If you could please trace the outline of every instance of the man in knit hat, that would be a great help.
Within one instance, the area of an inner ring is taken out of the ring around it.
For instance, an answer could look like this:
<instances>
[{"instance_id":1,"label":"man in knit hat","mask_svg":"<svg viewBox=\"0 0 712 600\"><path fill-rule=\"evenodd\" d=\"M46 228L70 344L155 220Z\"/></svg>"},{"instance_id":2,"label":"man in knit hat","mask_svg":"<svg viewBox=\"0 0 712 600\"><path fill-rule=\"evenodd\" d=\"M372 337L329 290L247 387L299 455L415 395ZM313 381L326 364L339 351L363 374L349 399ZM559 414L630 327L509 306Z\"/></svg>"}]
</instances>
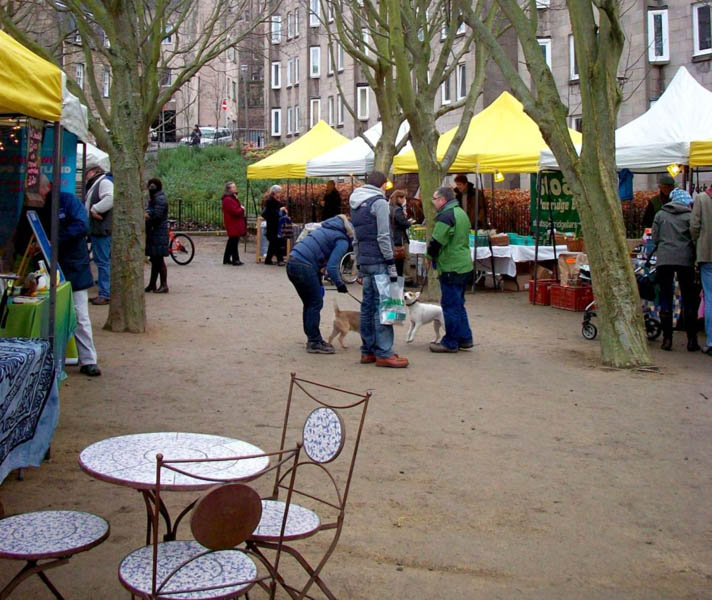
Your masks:
<instances>
[{"instance_id":1,"label":"man in knit hat","mask_svg":"<svg viewBox=\"0 0 712 600\"><path fill-rule=\"evenodd\" d=\"M110 304L110 283L111 261L112 229L114 194L113 178L105 172L96 159L88 156L86 167L87 190L85 198L85 206L89 215L89 230L93 256L98 272L98 295L90 300L92 304L99 305Z\"/></svg>"},{"instance_id":2,"label":"man in knit hat","mask_svg":"<svg viewBox=\"0 0 712 600\"><path fill-rule=\"evenodd\" d=\"M649 201L644 214L642 224L644 228L648 228L652 227L653 221L656 213L660 210L662 206L670 201L670 194L675 187L675 181L673 177L668 174L663 174L658 179L658 185L659 193L651 198Z\"/></svg>"}]
</instances>

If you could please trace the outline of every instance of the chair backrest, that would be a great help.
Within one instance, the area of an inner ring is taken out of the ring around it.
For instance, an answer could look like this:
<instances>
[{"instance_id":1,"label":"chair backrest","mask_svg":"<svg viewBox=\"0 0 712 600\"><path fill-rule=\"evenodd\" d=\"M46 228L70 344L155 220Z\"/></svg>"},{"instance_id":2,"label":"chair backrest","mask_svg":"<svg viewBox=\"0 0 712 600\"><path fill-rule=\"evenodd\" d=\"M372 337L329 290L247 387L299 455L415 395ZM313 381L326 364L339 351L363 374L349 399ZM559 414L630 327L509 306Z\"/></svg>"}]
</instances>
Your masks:
<instances>
[{"instance_id":1,"label":"chair backrest","mask_svg":"<svg viewBox=\"0 0 712 600\"><path fill-rule=\"evenodd\" d=\"M289 430L300 425L304 452L299 461L300 468L305 465L315 466L327 476L331 489L306 489L300 478L300 482L295 484L293 492L334 508L340 513L337 520L341 522L346 505L371 392L359 393L299 378L292 372L285 410L280 448L284 450ZM284 484L287 474L277 468L273 493L276 498L281 488L287 488ZM346 426L354 428L347 437Z\"/></svg>"}]
</instances>

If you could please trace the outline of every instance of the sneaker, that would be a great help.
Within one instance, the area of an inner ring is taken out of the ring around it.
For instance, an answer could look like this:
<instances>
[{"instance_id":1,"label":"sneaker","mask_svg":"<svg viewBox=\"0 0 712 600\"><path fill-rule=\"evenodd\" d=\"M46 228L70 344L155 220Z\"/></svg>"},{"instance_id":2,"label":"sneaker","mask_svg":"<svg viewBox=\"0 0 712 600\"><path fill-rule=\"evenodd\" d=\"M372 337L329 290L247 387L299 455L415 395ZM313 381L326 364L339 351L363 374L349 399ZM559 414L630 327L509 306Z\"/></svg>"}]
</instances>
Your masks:
<instances>
[{"instance_id":1,"label":"sneaker","mask_svg":"<svg viewBox=\"0 0 712 600\"><path fill-rule=\"evenodd\" d=\"M376 366L382 367L397 368L404 368L408 366L409 362L407 358L400 357L396 354L392 354L391 356L383 358L379 357L376 357L375 362Z\"/></svg>"},{"instance_id":2,"label":"sneaker","mask_svg":"<svg viewBox=\"0 0 712 600\"><path fill-rule=\"evenodd\" d=\"M98 296L93 298L89 301L94 305L106 305L110 304L110 299L105 297Z\"/></svg>"},{"instance_id":3,"label":"sneaker","mask_svg":"<svg viewBox=\"0 0 712 600\"><path fill-rule=\"evenodd\" d=\"M475 344L471 341L467 342L460 342L458 346L458 349L463 350L469 350L473 348Z\"/></svg>"},{"instance_id":4,"label":"sneaker","mask_svg":"<svg viewBox=\"0 0 712 600\"><path fill-rule=\"evenodd\" d=\"M449 348L445 346L440 343L430 343L429 348L431 352L438 353L454 353L458 352L458 348Z\"/></svg>"},{"instance_id":5,"label":"sneaker","mask_svg":"<svg viewBox=\"0 0 712 600\"><path fill-rule=\"evenodd\" d=\"M100 376L102 373L96 364L88 364L80 367L79 372L90 377Z\"/></svg>"},{"instance_id":6,"label":"sneaker","mask_svg":"<svg viewBox=\"0 0 712 600\"><path fill-rule=\"evenodd\" d=\"M375 363L377 359L375 355L373 354L362 354L360 359L360 363L363 364L368 364Z\"/></svg>"},{"instance_id":7,"label":"sneaker","mask_svg":"<svg viewBox=\"0 0 712 600\"><path fill-rule=\"evenodd\" d=\"M311 342L307 343L306 350L308 353L327 354L331 354L335 353L335 349L332 345L324 341L318 342Z\"/></svg>"}]
</instances>

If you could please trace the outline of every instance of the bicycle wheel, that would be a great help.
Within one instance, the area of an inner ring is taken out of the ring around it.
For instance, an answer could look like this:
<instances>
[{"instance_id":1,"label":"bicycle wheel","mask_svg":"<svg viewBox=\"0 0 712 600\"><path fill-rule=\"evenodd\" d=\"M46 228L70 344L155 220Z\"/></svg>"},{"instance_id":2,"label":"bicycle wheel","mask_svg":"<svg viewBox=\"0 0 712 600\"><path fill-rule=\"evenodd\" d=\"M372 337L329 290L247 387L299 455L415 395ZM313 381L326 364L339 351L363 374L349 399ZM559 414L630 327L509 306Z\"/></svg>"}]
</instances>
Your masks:
<instances>
[{"instance_id":1,"label":"bicycle wheel","mask_svg":"<svg viewBox=\"0 0 712 600\"><path fill-rule=\"evenodd\" d=\"M180 265L188 265L193 259L195 250L193 241L187 234L180 233L175 234L170 244L170 255L175 262Z\"/></svg>"},{"instance_id":2,"label":"bicycle wheel","mask_svg":"<svg viewBox=\"0 0 712 600\"><path fill-rule=\"evenodd\" d=\"M592 340L596 338L597 334L597 327L589 321L590 322L584 322L582 326L582 334L584 338L588 340Z\"/></svg>"},{"instance_id":3,"label":"bicycle wheel","mask_svg":"<svg viewBox=\"0 0 712 600\"><path fill-rule=\"evenodd\" d=\"M645 317L645 326L647 339L652 341L658 338L662 332L661 323L657 320L651 317Z\"/></svg>"},{"instance_id":4,"label":"bicycle wheel","mask_svg":"<svg viewBox=\"0 0 712 600\"><path fill-rule=\"evenodd\" d=\"M344 282L349 284L355 282L358 277L358 272L355 260L355 254L352 252L347 252L342 258L339 267L340 274Z\"/></svg>"}]
</instances>

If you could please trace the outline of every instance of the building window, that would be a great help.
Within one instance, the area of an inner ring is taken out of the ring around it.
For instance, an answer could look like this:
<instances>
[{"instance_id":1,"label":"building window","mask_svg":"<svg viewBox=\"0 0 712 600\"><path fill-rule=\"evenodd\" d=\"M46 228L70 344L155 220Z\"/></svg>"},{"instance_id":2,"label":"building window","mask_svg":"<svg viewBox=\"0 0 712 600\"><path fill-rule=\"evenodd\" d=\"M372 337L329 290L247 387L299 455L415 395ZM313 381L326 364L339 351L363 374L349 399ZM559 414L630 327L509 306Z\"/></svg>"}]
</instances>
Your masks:
<instances>
[{"instance_id":1,"label":"building window","mask_svg":"<svg viewBox=\"0 0 712 600\"><path fill-rule=\"evenodd\" d=\"M536 7L539 9L544 9L549 8L550 4L550 0L536 0Z\"/></svg>"},{"instance_id":2,"label":"building window","mask_svg":"<svg viewBox=\"0 0 712 600\"><path fill-rule=\"evenodd\" d=\"M164 33L164 37L162 39L161 43L165 45L169 45L173 43L171 31L172 31L173 27L171 24L166 24L163 29Z\"/></svg>"},{"instance_id":3,"label":"building window","mask_svg":"<svg viewBox=\"0 0 712 600\"><path fill-rule=\"evenodd\" d=\"M443 105L450 104L451 102L451 93L450 80L450 76L448 75L441 85L441 100Z\"/></svg>"},{"instance_id":4,"label":"building window","mask_svg":"<svg viewBox=\"0 0 712 600\"><path fill-rule=\"evenodd\" d=\"M232 86L232 96L233 100L237 100L237 86L236 81L232 81L231 88Z\"/></svg>"},{"instance_id":5,"label":"building window","mask_svg":"<svg viewBox=\"0 0 712 600\"><path fill-rule=\"evenodd\" d=\"M318 27L320 23L320 0L310 0L310 4L309 23L310 27Z\"/></svg>"},{"instance_id":6,"label":"building window","mask_svg":"<svg viewBox=\"0 0 712 600\"><path fill-rule=\"evenodd\" d=\"M344 111L343 98L341 94L338 94L336 100L336 122L338 126L343 126L344 122Z\"/></svg>"},{"instance_id":7,"label":"building window","mask_svg":"<svg viewBox=\"0 0 712 600\"><path fill-rule=\"evenodd\" d=\"M331 45L327 47L327 75L333 75L334 71L332 56L332 52L334 52L337 50L332 46Z\"/></svg>"},{"instance_id":8,"label":"building window","mask_svg":"<svg viewBox=\"0 0 712 600\"><path fill-rule=\"evenodd\" d=\"M457 69L457 73L456 77L457 83L457 99L460 100L466 97L468 92L467 85L466 64L458 64Z\"/></svg>"},{"instance_id":9,"label":"building window","mask_svg":"<svg viewBox=\"0 0 712 600\"><path fill-rule=\"evenodd\" d=\"M298 134L300 130L300 108L297 104L294 107L294 134Z\"/></svg>"},{"instance_id":10,"label":"building window","mask_svg":"<svg viewBox=\"0 0 712 600\"><path fill-rule=\"evenodd\" d=\"M310 127L314 127L319 121L321 117L320 114L320 98L313 98L310 102Z\"/></svg>"},{"instance_id":11,"label":"building window","mask_svg":"<svg viewBox=\"0 0 712 600\"><path fill-rule=\"evenodd\" d=\"M103 75L103 88L102 90L104 98L108 98L110 94L110 69L108 66L104 66Z\"/></svg>"},{"instance_id":12,"label":"building window","mask_svg":"<svg viewBox=\"0 0 712 600\"><path fill-rule=\"evenodd\" d=\"M294 11L294 37L296 38L300 36L300 14L301 10L298 6Z\"/></svg>"},{"instance_id":13,"label":"building window","mask_svg":"<svg viewBox=\"0 0 712 600\"><path fill-rule=\"evenodd\" d=\"M321 50L320 46L310 46L310 78L320 78L320 68Z\"/></svg>"},{"instance_id":14,"label":"building window","mask_svg":"<svg viewBox=\"0 0 712 600\"><path fill-rule=\"evenodd\" d=\"M537 38L538 43L541 49L545 59L546 63L551 71L551 38Z\"/></svg>"},{"instance_id":15,"label":"building window","mask_svg":"<svg viewBox=\"0 0 712 600\"><path fill-rule=\"evenodd\" d=\"M170 68L161 68L159 71L159 85L163 87L171 86L172 81L172 73Z\"/></svg>"},{"instance_id":16,"label":"building window","mask_svg":"<svg viewBox=\"0 0 712 600\"><path fill-rule=\"evenodd\" d=\"M335 16L334 4L333 0L328 2L328 22L330 23L334 22Z\"/></svg>"},{"instance_id":17,"label":"building window","mask_svg":"<svg viewBox=\"0 0 712 600\"><path fill-rule=\"evenodd\" d=\"M358 86L356 92L357 90L357 118L364 121L369 119L369 87L365 86Z\"/></svg>"},{"instance_id":18,"label":"building window","mask_svg":"<svg viewBox=\"0 0 712 600\"><path fill-rule=\"evenodd\" d=\"M80 45L82 42L82 37L78 30L77 29L74 33L73 40L74 43Z\"/></svg>"},{"instance_id":19,"label":"building window","mask_svg":"<svg viewBox=\"0 0 712 600\"><path fill-rule=\"evenodd\" d=\"M294 36L294 15L292 12L288 12L286 18L287 16L287 40L291 40Z\"/></svg>"},{"instance_id":20,"label":"building window","mask_svg":"<svg viewBox=\"0 0 712 600\"><path fill-rule=\"evenodd\" d=\"M440 41L444 41L447 37L448 29L448 23L446 19L441 26L440 37Z\"/></svg>"},{"instance_id":21,"label":"building window","mask_svg":"<svg viewBox=\"0 0 712 600\"><path fill-rule=\"evenodd\" d=\"M333 127L335 123L335 105L333 96L328 96L328 124Z\"/></svg>"},{"instance_id":22,"label":"building window","mask_svg":"<svg viewBox=\"0 0 712 600\"><path fill-rule=\"evenodd\" d=\"M281 64L278 60L271 63L271 89L281 89Z\"/></svg>"},{"instance_id":23,"label":"building window","mask_svg":"<svg viewBox=\"0 0 712 600\"><path fill-rule=\"evenodd\" d=\"M84 79L84 65L80 63L75 65L75 79L77 84L80 89L83 89Z\"/></svg>"},{"instance_id":24,"label":"building window","mask_svg":"<svg viewBox=\"0 0 712 600\"><path fill-rule=\"evenodd\" d=\"M288 107L287 109L286 116L286 131L287 135L291 135L293 131L293 111L292 107Z\"/></svg>"},{"instance_id":25,"label":"building window","mask_svg":"<svg viewBox=\"0 0 712 600\"><path fill-rule=\"evenodd\" d=\"M108 49L109 47L110 49L110 41L106 33L107 32L101 31L101 35L103 42L103 47Z\"/></svg>"},{"instance_id":26,"label":"building window","mask_svg":"<svg viewBox=\"0 0 712 600\"><path fill-rule=\"evenodd\" d=\"M336 55L336 66L338 72L343 72L344 68L344 50L341 44L337 42Z\"/></svg>"},{"instance_id":27,"label":"building window","mask_svg":"<svg viewBox=\"0 0 712 600\"><path fill-rule=\"evenodd\" d=\"M575 130L579 132L582 132L582 116L578 115L576 116L571 116L570 119L570 127Z\"/></svg>"},{"instance_id":28,"label":"building window","mask_svg":"<svg viewBox=\"0 0 712 600\"><path fill-rule=\"evenodd\" d=\"M668 18L668 9L660 10L648 10L648 58L650 63L668 63L670 58L669 53Z\"/></svg>"},{"instance_id":29,"label":"building window","mask_svg":"<svg viewBox=\"0 0 712 600\"><path fill-rule=\"evenodd\" d=\"M694 54L695 56L708 54L712 53L712 6L708 3L699 3L692 6Z\"/></svg>"},{"instance_id":30,"label":"building window","mask_svg":"<svg viewBox=\"0 0 712 600\"><path fill-rule=\"evenodd\" d=\"M281 40L281 15L273 15L271 19L271 44L279 44Z\"/></svg>"},{"instance_id":31,"label":"building window","mask_svg":"<svg viewBox=\"0 0 712 600\"><path fill-rule=\"evenodd\" d=\"M299 85L300 77L300 57L295 57L294 60L293 73L294 85L297 86Z\"/></svg>"},{"instance_id":32,"label":"building window","mask_svg":"<svg viewBox=\"0 0 712 600\"><path fill-rule=\"evenodd\" d=\"M368 28L362 28L362 34L361 39L362 37L363 51L364 55L368 57L370 53L369 47L370 41L370 36Z\"/></svg>"},{"instance_id":33,"label":"building window","mask_svg":"<svg viewBox=\"0 0 712 600\"><path fill-rule=\"evenodd\" d=\"M293 79L292 76L292 59L288 59L286 65L286 87L288 88L292 86Z\"/></svg>"},{"instance_id":34,"label":"building window","mask_svg":"<svg viewBox=\"0 0 712 600\"><path fill-rule=\"evenodd\" d=\"M271 135L275 137L281 136L281 108L276 108L271 110Z\"/></svg>"},{"instance_id":35,"label":"building window","mask_svg":"<svg viewBox=\"0 0 712 600\"><path fill-rule=\"evenodd\" d=\"M574 36L569 34L569 77L571 81L577 81L579 78L579 73L576 55L575 52Z\"/></svg>"}]
</instances>

